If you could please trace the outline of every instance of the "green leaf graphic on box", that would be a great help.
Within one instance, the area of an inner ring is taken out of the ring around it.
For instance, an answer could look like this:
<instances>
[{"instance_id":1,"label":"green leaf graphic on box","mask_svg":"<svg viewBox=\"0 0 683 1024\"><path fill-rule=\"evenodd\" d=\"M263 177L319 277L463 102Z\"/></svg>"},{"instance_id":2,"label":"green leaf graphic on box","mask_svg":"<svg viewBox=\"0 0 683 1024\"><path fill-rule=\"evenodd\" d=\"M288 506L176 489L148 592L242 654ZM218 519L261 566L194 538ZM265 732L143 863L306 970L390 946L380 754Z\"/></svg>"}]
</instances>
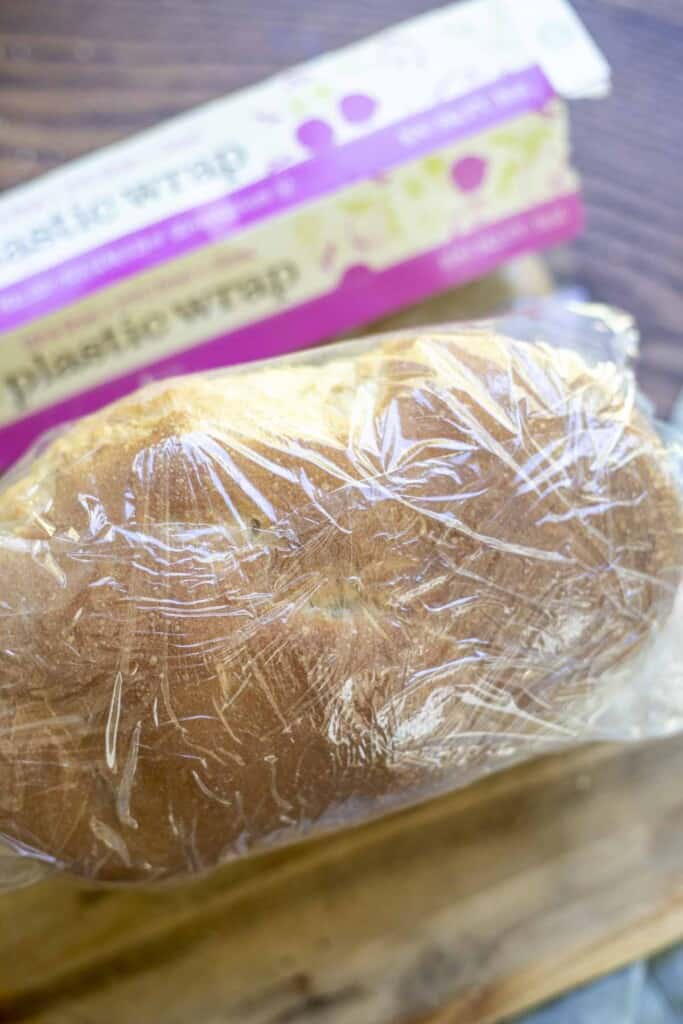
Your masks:
<instances>
[{"instance_id":1,"label":"green leaf graphic on box","mask_svg":"<svg viewBox=\"0 0 683 1024\"><path fill-rule=\"evenodd\" d=\"M539 124L525 134L523 142L523 149L524 155L527 160L532 161L536 159L549 138L549 127L545 124Z\"/></svg>"},{"instance_id":2,"label":"green leaf graphic on box","mask_svg":"<svg viewBox=\"0 0 683 1024\"><path fill-rule=\"evenodd\" d=\"M379 204L371 198L351 197L343 201L342 206L351 213L366 213L374 208L378 208Z\"/></svg>"},{"instance_id":3,"label":"green leaf graphic on box","mask_svg":"<svg viewBox=\"0 0 683 1024\"><path fill-rule=\"evenodd\" d=\"M511 131L506 129L490 133L489 138L489 142L494 145L498 145L510 148L518 148L520 139L520 134L519 130L515 131Z\"/></svg>"},{"instance_id":4,"label":"green leaf graphic on box","mask_svg":"<svg viewBox=\"0 0 683 1024\"><path fill-rule=\"evenodd\" d=\"M490 140L493 144L516 150L525 161L534 161L550 135L550 126L543 121L524 129L498 131L490 136Z\"/></svg>"},{"instance_id":5,"label":"green leaf graphic on box","mask_svg":"<svg viewBox=\"0 0 683 1024\"><path fill-rule=\"evenodd\" d=\"M354 197L345 199L341 205L344 210L355 220L361 220L370 217L382 220L384 231L399 238L402 234L400 222L393 207L383 199Z\"/></svg>"},{"instance_id":6,"label":"green leaf graphic on box","mask_svg":"<svg viewBox=\"0 0 683 1024\"><path fill-rule=\"evenodd\" d=\"M422 161L422 165L427 173L432 176L436 177L444 175L447 170L447 164L445 160L442 156L434 154L427 157Z\"/></svg>"},{"instance_id":7,"label":"green leaf graphic on box","mask_svg":"<svg viewBox=\"0 0 683 1024\"><path fill-rule=\"evenodd\" d=\"M389 233L398 238L402 237L404 233L400 219L393 205L386 206L386 214Z\"/></svg>"},{"instance_id":8,"label":"green leaf graphic on box","mask_svg":"<svg viewBox=\"0 0 683 1024\"><path fill-rule=\"evenodd\" d=\"M323 219L317 215L305 214L296 218L295 227L296 234L299 240L306 246L314 246L318 244L322 241L323 231Z\"/></svg>"},{"instance_id":9,"label":"green leaf graphic on box","mask_svg":"<svg viewBox=\"0 0 683 1024\"><path fill-rule=\"evenodd\" d=\"M514 188L520 169L520 165L518 161L514 159L508 159L502 166L497 175L495 190L496 196L503 196L507 194Z\"/></svg>"},{"instance_id":10,"label":"green leaf graphic on box","mask_svg":"<svg viewBox=\"0 0 683 1024\"><path fill-rule=\"evenodd\" d=\"M419 198L424 193L425 189L423 182L418 178L408 178L404 184L404 191L412 198Z\"/></svg>"}]
</instances>

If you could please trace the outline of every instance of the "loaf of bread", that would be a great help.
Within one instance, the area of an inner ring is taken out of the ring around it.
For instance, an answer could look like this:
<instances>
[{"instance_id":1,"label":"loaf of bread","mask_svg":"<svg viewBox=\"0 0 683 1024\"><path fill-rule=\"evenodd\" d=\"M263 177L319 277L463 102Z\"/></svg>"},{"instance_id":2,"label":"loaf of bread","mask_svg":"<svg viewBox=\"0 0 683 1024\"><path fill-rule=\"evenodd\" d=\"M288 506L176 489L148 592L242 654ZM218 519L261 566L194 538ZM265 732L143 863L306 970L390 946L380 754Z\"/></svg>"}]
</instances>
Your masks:
<instances>
[{"instance_id":1,"label":"loaf of bread","mask_svg":"<svg viewBox=\"0 0 683 1024\"><path fill-rule=\"evenodd\" d=\"M159 879L203 870L229 858L370 815L467 781L545 746L580 741L628 673L629 664L668 616L682 570L681 507L658 438L634 407L630 380L610 363L590 367L574 352L510 340L483 328L387 338L360 352L337 347L326 356L156 384L75 425L24 468L0 496L0 835L18 850L93 879Z\"/></svg>"}]
</instances>

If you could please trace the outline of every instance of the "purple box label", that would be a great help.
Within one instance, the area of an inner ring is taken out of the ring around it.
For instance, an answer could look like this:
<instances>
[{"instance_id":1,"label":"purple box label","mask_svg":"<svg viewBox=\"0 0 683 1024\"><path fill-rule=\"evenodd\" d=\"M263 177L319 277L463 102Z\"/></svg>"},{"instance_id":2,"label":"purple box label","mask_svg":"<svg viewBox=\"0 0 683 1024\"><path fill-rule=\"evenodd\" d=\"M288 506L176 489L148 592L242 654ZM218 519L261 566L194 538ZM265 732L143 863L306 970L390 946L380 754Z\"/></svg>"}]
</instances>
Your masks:
<instances>
[{"instance_id":1,"label":"purple box label","mask_svg":"<svg viewBox=\"0 0 683 1024\"><path fill-rule=\"evenodd\" d=\"M192 370L209 370L242 362L275 356L306 346L382 316L397 308L422 300L433 293L486 274L502 262L527 252L536 251L576 235L583 223L582 204L579 196L573 192L471 233L456 236L442 246L378 272L359 266L346 274L340 286L329 293L241 329L202 342L191 350ZM175 375L187 369L188 352L182 352L110 381L0 428L0 469L6 469L38 436L63 422L87 414L135 389L150 379Z\"/></svg>"},{"instance_id":2,"label":"purple box label","mask_svg":"<svg viewBox=\"0 0 683 1024\"><path fill-rule=\"evenodd\" d=\"M478 133L521 114L542 109L555 94L541 70L533 66L466 94L440 103L434 107L343 145L335 146L318 124L304 124L304 137L315 153L310 159L217 199L140 229L0 290L0 331L10 331L82 299L99 290L212 243L225 240L249 226L430 153L454 141ZM467 188L467 175L478 171L471 167L462 169L462 188ZM359 109L363 97L357 96L352 111Z\"/></svg>"}]
</instances>

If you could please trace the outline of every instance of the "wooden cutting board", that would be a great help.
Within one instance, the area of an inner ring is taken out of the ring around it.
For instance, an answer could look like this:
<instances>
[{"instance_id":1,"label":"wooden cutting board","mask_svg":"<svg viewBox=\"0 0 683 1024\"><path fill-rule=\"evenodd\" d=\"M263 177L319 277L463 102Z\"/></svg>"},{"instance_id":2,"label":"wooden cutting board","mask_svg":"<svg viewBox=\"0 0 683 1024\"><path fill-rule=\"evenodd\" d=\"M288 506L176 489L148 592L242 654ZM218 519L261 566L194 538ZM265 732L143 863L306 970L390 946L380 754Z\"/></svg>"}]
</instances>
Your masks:
<instances>
[{"instance_id":1,"label":"wooden cutting board","mask_svg":"<svg viewBox=\"0 0 683 1024\"><path fill-rule=\"evenodd\" d=\"M595 747L525 765L454 794L365 827L229 867L194 885L151 892L84 888L59 878L0 898L0 1020L52 1024L433 1024L479 1024L494 1021L683 936L683 740L634 748Z\"/></svg>"}]
</instances>

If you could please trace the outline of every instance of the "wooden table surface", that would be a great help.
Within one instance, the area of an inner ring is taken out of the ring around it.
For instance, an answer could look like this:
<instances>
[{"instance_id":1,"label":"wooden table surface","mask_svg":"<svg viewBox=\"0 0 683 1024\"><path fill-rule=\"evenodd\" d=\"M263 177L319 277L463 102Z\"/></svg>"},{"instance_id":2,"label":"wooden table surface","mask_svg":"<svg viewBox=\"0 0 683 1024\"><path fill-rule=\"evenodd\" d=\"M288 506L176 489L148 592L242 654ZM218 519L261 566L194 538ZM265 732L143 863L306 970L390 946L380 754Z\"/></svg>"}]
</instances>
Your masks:
<instances>
[{"instance_id":1,"label":"wooden table surface","mask_svg":"<svg viewBox=\"0 0 683 1024\"><path fill-rule=\"evenodd\" d=\"M291 0L71 0L0 0L0 190L25 181L71 158L324 51L358 39L400 19L434 7L434 0L322 0L318 5ZM587 286L594 298L628 307L638 318L644 336L641 382L665 414L683 384L683 127L683 2L676 0L579 0L575 4L609 58L614 70L614 92L609 100L574 105L575 159L583 172L590 219L587 234L561 257L561 270Z\"/></svg>"},{"instance_id":2,"label":"wooden table surface","mask_svg":"<svg viewBox=\"0 0 683 1024\"><path fill-rule=\"evenodd\" d=\"M490 1020L681 935L683 924L678 787L666 782L681 775L680 747L672 747L619 756L595 773L603 787L576 802L572 787L583 793L596 761L580 752L558 770L552 761L540 774L526 768L418 813L409 829L394 833L394 825L346 837L341 844L306 849L266 873L272 889L253 891L249 866L220 876L192 894L148 895L76 892L64 882L4 897L0 917L0 1021L158 1021L145 990L172 992L164 1020L213 1024L233 996L225 963L250 964L250 1021L370 1021L379 996L398 993L414 1020L443 1001L451 1005L431 1019L436 1024ZM434 0L327 0L316 5L287 0L0 0L0 190L31 178L63 162L296 62L353 40L432 6ZM577 243L553 256L554 271L586 286L593 298L625 306L637 316L644 335L641 382L665 414L683 385L683 0L576 0L576 5L614 65L614 91L610 100L577 104L573 113L576 162L583 172L589 216L588 231ZM272 956L264 973L264 944L278 929L253 930L280 906L272 893L289 902L297 895L305 929L298 953L304 966ZM335 911L341 934L335 946L321 931L320 905L329 909L339 886L348 886L348 844L364 869L356 874L357 895ZM476 920L482 954L473 995L470 963L459 972L443 955ZM503 849L534 836L523 876L504 869ZM413 971L401 945L409 918L420 922L419 962ZM442 906L447 884L453 891L455 866L463 867L462 901ZM364 892L375 901L360 942L357 927ZM425 835L441 842L438 872L424 852ZM527 923L520 933L518 900L523 900L535 923L531 946ZM335 1004L329 993L348 989L361 1001ZM234 906L244 897L247 918L235 917ZM479 820L496 828L500 850ZM320 975L307 975L316 950ZM390 898L391 885L403 891L402 902ZM551 807L562 811L547 831ZM158 967L171 957L172 976Z\"/></svg>"}]
</instances>

